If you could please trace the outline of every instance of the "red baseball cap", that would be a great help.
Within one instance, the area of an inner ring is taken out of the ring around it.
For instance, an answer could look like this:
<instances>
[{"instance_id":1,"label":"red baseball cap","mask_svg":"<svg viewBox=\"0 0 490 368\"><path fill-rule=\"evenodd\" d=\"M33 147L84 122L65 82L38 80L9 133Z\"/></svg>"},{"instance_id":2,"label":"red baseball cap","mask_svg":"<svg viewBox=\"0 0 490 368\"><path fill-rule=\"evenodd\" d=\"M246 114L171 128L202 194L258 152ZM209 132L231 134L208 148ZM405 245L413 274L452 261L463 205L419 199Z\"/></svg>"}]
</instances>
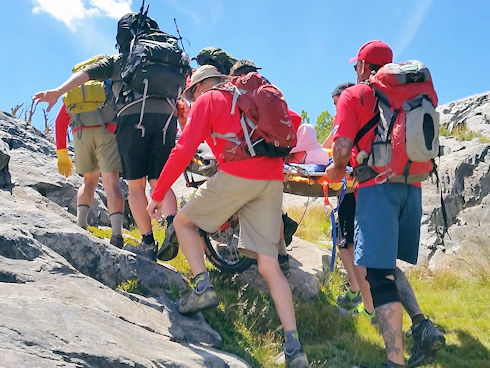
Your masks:
<instances>
[{"instance_id":1,"label":"red baseball cap","mask_svg":"<svg viewBox=\"0 0 490 368\"><path fill-rule=\"evenodd\" d=\"M377 40L373 40L368 42L361 46L356 57L350 59L349 62L351 63L360 60L362 60L370 64L379 65L384 65L392 62L393 58L393 53L389 46L385 43L381 41Z\"/></svg>"}]
</instances>

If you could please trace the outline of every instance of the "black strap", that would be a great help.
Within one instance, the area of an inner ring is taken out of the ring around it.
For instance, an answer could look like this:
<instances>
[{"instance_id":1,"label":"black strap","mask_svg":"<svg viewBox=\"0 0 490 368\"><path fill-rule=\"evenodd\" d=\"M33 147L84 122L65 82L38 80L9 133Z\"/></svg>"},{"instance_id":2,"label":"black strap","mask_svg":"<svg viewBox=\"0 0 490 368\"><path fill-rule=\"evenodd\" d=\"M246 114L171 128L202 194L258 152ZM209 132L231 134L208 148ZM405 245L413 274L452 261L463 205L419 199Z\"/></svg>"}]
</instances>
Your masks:
<instances>
[{"instance_id":1,"label":"black strap","mask_svg":"<svg viewBox=\"0 0 490 368\"><path fill-rule=\"evenodd\" d=\"M405 184L408 184L408 181L409 171L412 164L412 161L410 160L408 160L406 165L405 166L403 174L403 176L405 179Z\"/></svg>"},{"instance_id":2,"label":"black strap","mask_svg":"<svg viewBox=\"0 0 490 368\"><path fill-rule=\"evenodd\" d=\"M359 150L358 144L359 142L365 135L370 130L377 124L378 124L380 119L380 114L378 110L378 113L369 120L359 131L356 135L354 139L354 144L358 149Z\"/></svg>"}]
</instances>

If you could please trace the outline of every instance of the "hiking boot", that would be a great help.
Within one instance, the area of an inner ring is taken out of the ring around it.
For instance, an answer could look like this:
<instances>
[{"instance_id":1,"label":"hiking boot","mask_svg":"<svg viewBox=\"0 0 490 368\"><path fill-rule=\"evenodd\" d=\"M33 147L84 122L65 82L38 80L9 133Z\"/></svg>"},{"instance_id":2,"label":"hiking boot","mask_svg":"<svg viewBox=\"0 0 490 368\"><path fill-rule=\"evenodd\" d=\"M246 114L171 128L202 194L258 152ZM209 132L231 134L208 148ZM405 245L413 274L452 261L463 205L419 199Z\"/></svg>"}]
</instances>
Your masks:
<instances>
[{"instance_id":1,"label":"hiking boot","mask_svg":"<svg viewBox=\"0 0 490 368\"><path fill-rule=\"evenodd\" d=\"M403 365L399 365L388 360L387 360L379 367L382 368L401 368L406 367Z\"/></svg>"},{"instance_id":2,"label":"hiking boot","mask_svg":"<svg viewBox=\"0 0 490 368\"><path fill-rule=\"evenodd\" d=\"M411 350L411 355L408 361L408 367L416 367L427 364L435 360L437 351L445 345L445 337L435 326L431 321L427 318L416 326L412 326L407 335L413 335L413 346Z\"/></svg>"},{"instance_id":3,"label":"hiking boot","mask_svg":"<svg viewBox=\"0 0 490 368\"><path fill-rule=\"evenodd\" d=\"M124 245L124 241L122 235L118 234L120 235L112 235L110 239L110 244L115 246L120 249L122 249Z\"/></svg>"},{"instance_id":4,"label":"hiking boot","mask_svg":"<svg viewBox=\"0 0 490 368\"><path fill-rule=\"evenodd\" d=\"M167 261L174 259L178 254L179 246L173 223L174 222L170 222L167 226L165 233L165 237L162 245L158 251L157 256L158 260Z\"/></svg>"},{"instance_id":5,"label":"hiking boot","mask_svg":"<svg viewBox=\"0 0 490 368\"><path fill-rule=\"evenodd\" d=\"M283 273L286 277L288 277L290 273L289 270L289 255L283 255L279 254L278 256L278 260L280 268Z\"/></svg>"},{"instance_id":6,"label":"hiking boot","mask_svg":"<svg viewBox=\"0 0 490 368\"><path fill-rule=\"evenodd\" d=\"M284 225L284 229L283 233L286 246L290 245L292 241L292 237L296 231L298 227L298 223L292 219L286 214L288 213L284 213L283 215L282 213L282 218Z\"/></svg>"},{"instance_id":7,"label":"hiking boot","mask_svg":"<svg viewBox=\"0 0 490 368\"><path fill-rule=\"evenodd\" d=\"M290 355L286 353L285 355L286 367L287 368L308 368L309 366L308 360L306 355L303 350L303 348L299 348L301 349L295 351L294 353Z\"/></svg>"},{"instance_id":8,"label":"hiking boot","mask_svg":"<svg viewBox=\"0 0 490 368\"><path fill-rule=\"evenodd\" d=\"M141 243L136 246L129 244L124 245L122 249L144 257L148 258L152 260L156 260L156 254L158 246L156 243L151 244L147 244L142 241Z\"/></svg>"},{"instance_id":9,"label":"hiking boot","mask_svg":"<svg viewBox=\"0 0 490 368\"><path fill-rule=\"evenodd\" d=\"M180 314L187 315L191 314L207 309L216 307L218 305L218 301L216 293L213 286L207 287L199 294L193 289L187 294L180 298L178 302L178 310Z\"/></svg>"},{"instance_id":10,"label":"hiking boot","mask_svg":"<svg viewBox=\"0 0 490 368\"><path fill-rule=\"evenodd\" d=\"M362 298L359 292L357 296L352 297L350 291L350 290L343 295L338 296L337 301L337 305L340 307L349 311L352 311L360 305L362 301Z\"/></svg>"}]
</instances>

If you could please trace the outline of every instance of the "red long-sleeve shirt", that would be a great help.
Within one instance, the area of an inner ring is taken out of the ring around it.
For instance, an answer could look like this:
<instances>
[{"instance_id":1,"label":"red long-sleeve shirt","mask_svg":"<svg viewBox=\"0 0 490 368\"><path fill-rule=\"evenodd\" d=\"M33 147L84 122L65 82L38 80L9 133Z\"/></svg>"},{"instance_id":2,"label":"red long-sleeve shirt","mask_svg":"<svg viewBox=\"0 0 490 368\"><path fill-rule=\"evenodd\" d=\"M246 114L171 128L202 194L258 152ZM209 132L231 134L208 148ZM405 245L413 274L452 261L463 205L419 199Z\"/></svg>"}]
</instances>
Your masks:
<instances>
[{"instance_id":1,"label":"red long-sleeve shirt","mask_svg":"<svg viewBox=\"0 0 490 368\"><path fill-rule=\"evenodd\" d=\"M70 115L68 113L64 104L63 103L58 114L55 121L55 138L57 150L66 149L67 143L67 139L66 139L68 127L69 127L71 119ZM117 127L116 123L107 123L106 126L107 130L113 133L115 133ZM100 125L95 126L79 127L71 131L74 133L80 129L100 127Z\"/></svg>"},{"instance_id":2,"label":"red long-sleeve shirt","mask_svg":"<svg viewBox=\"0 0 490 368\"><path fill-rule=\"evenodd\" d=\"M272 158L264 156L259 156L244 160L223 162L222 154L227 141L219 138L213 139L211 133L225 134L241 132L240 113L231 114L231 110L233 95L227 92L218 90L211 90L199 97L193 104L189 113L188 122L185 127L182 134L171 153L161 173L151 197L156 201L161 201L171 186L185 169L193 157L200 143L206 140L218 162L219 170L238 177L255 180L283 180L283 160L279 158Z\"/></svg>"}]
</instances>

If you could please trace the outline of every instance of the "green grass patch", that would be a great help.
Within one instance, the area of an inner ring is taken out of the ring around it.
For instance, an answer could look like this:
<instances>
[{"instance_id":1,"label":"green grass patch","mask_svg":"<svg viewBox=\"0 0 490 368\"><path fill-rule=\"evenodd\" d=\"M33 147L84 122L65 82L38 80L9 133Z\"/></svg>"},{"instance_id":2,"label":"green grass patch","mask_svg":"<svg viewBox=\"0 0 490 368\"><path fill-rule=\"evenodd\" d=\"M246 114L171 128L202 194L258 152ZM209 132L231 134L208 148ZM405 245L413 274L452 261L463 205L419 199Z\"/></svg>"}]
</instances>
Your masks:
<instances>
[{"instance_id":1,"label":"green grass patch","mask_svg":"<svg viewBox=\"0 0 490 368\"><path fill-rule=\"evenodd\" d=\"M117 286L117 289L120 290L130 293L137 294L145 296L147 296L150 294L150 290L143 285L139 279L130 279L132 280L128 280L124 281Z\"/></svg>"},{"instance_id":2,"label":"green grass patch","mask_svg":"<svg viewBox=\"0 0 490 368\"><path fill-rule=\"evenodd\" d=\"M300 224L294 236L296 236L319 245L324 246L327 242L331 241L331 234L330 219L326 214L323 205L316 204L308 206L305 211L305 207L294 206L287 208L287 212L290 217Z\"/></svg>"},{"instance_id":3,"label":"green grass patch","mask_svg":"<svg viewBox=\"0 0 490 368\"><path fill-rule=\"evenodd\" d=\"M481 269L462 277L460 270L450 269L434 273L424 268L415 268L407 274L423 310L446 335L447 346L439 352L437 362L425 367L440 368L486 368L490 359L490 337L490 320L487 315L487 307L490 302L490 287L488 271ZM310 301L295 300L295 311L299 334L313 368L349 368L353 366L373 367L385 360L384 342L378 331L362 316L343 316L336 312L335 303L337 296L346 291L346 281L339 272L324 275L318 297ZM218 309L206 311L204 315L209 324L221 335L223 342L220 348L244 359L253 367L283 368L285 364L276 364L283 347L283 333L271 296L242 282L235 276L221 273L207 264L212 281L216 288L220 302ZM316 243L329 240L330 225L322 206L315 205L308 208L296 235ZM186 277L190 277L189 266L180 252L177 257L168 263ZM117 287L123 290L144 295L148 291L135 280L128 280ZM305 208L288 208L288 214L298 222L301 218ZM161 243L165 228L154 222L155 238ZM175 301L180 294L177 287L167 286L165 291ZM405 347L405 357L409 356L412 339L407 337ZM410 317L404 315L404 330L410 329ZM110 232L93 230L101 237L110 237ZM139 234L130 234L137 240Z\"/></svg>"},{"instance_id":4,"label":"green grass patch","mask_svg":"<svg viewBox=\"0 0 490 368\"><path fill-rule=\"evenodd\" d=\"M490 139L477 132L472 131L467 128L465 124L462 124L455 127L450 131L445 125L439 125L439 135L447 137L453 137L460 141L470 141L476 138L482 143L490 143Z\"/></svg>"}]
</instances>

